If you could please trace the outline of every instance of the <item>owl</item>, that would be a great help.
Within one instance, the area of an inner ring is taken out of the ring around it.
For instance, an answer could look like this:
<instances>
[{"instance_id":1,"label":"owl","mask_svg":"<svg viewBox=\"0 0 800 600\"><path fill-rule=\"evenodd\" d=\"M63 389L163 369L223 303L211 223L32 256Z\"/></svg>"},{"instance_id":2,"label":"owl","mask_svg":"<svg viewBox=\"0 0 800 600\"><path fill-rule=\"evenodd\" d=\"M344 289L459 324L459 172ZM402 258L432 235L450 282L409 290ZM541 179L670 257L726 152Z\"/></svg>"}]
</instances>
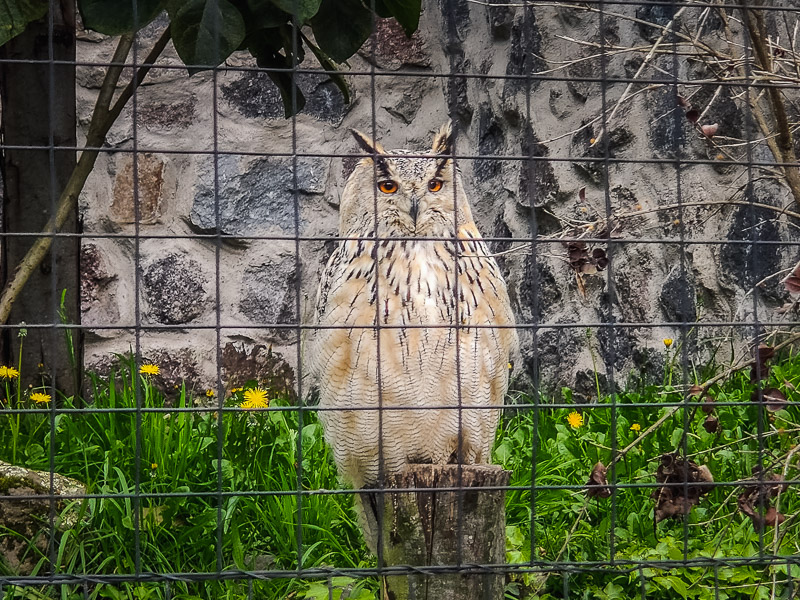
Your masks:
<instances>
[{"instance_id":1,"label":"owl","mask_svg":"<svg viewBox=\"0 0 800 600\"><path fill-rule=\"evenodd\" d=\"M357 489L376 487L384 476L399 472L412 463L488 463L509 376L509 361L518 344L513 313L502 274L475 225L461 176L452 159L453 130L449 122L434 136L431 153L387 150L358 131L351 132L366 155L348 178L340 202L340 242L327 263L318 288L313 341L310 348L310 374L319 390L319 417L342 479ZM356 506L368 545L374 550L377 539L374 499L370 508L364 493L356 496Z\"/></svg>"}]
</instances>

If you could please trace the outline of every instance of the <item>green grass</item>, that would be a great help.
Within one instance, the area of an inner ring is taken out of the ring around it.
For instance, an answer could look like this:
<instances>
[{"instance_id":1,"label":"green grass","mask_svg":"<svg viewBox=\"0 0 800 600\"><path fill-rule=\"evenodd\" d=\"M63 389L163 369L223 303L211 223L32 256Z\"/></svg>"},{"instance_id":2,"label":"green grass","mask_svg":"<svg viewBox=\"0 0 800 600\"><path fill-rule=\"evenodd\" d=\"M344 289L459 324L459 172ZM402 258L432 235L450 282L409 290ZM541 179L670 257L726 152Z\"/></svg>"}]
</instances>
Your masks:
<instances>
[{"instance_id":1,"label":"green grass","mask_svg":"<svg viewBox=\"0 0 800 600\"><path fill-rule=\"evenodd\" d=\"M338 489L335 467L313 410L304 411L299 426L297 410L223 411L221 422L216 411L180 412L200 402L185 387L164 396L148 377L136 374L132 360L122 360L109 377L91 377L91 402L61 398L57 408L115 409L110 411L4 413L0 408L0 459L48 471L52 444L56 472L85 481L89 493L110 496L73 503L66 511L79 511L79 524L58 537L56 573L122 573L143 572L187 572L375 566L358 533L349 494L271 495L263 493ZM799 500L796 486L781 494L779 511L787 516L775 545L771 526L761 534L737 508L738 486L715 487L684 519L666 520L653 527L652 487L618 488L612 498L588 499L582 488L596 462L610 463L612 443L620 450L642 434L630 429L635 422L645 430L670 409L657 403L681 402L684 395L671 386L669 372L661 386L630 385L629 390L582 407L583 425L571 428L566 418L573 409L551 407L552 402L571 402L571 392L563 389L561 398L542 399L537 410L509 407L498 432L493 460L513 472L511 485L524 488L507 493L507 560L512 563L647 561L800 554ZM773 598L787 598L787 567L763 565L740 567L664 569L652 564L629 573L606 570L551 574L521 573L510 576L506 595L508 599L562 598L567 583L571 598L635 598L645 587L646 598ZM706 415L697 410L685 439L687 453L696 463L707 465L718 483L748 479L760 460L780 474L800 429L800 407L793 405L774 413L748 403L754 388L746 371L732 376L711 390L716 401L734 404L715 408L721 430L708 434L701 424ZM607 475L619 484L653 484L659 455L682 448L685 413L681 409L626 454ZM329 598L328 583L287 578L252 582L254 598ZM248 594L247 581L171 583L172 598L244 598ZM90 598L165 598L164 584L127 584L119 586L97 585L85 590ZM787 357L773 365L769 383L795 400L794 386L800 385L800 357ZM377 580L333 578L333 599L376 599ZM84 590L73 585L56 589L13 588L10 596L84 598ZM50 568L47 554L31 546L29 551L43 573ZM788 468L787 479L798 479L798 454ZM142 407L166 411L136 412L137 387ZM22 407L33 407L27 390L19 397ZM225 405L238 406L243 393L236 392ZM274 409L290 405L279 397L271 402ZM6 397L17 398L12 380ZM216 536L221 522L221 546Z\"/></svg>"}]
</instances>

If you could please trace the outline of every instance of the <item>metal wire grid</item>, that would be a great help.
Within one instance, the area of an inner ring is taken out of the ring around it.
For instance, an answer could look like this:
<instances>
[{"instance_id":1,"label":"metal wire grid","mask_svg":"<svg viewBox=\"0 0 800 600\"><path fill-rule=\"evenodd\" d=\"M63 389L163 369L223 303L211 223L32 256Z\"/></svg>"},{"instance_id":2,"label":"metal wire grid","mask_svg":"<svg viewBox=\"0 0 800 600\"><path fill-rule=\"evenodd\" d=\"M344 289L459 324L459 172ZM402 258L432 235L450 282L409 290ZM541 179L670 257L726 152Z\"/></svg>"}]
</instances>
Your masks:
<instances>
[{"instance_id":1,"label":"metal wire grid","mask_svg":"<svg viewBox=\"0 0 800 600\"><path fill-rule=\"evenodd\" d=\"M327 579L332 598L331 578L340 575L360 577L418 573L542 573L560 575L563 580L563 597L571 597L570 576L576 573L623 574L639 573L641 598L645 598L645 569L701 568L712 571L717 598L720 594L718 576L719 570L726 567L785 565L800 565L800 556L774 556L767 553L763 532L759 538L759 553L753 557L692 558L688 557L689 519L683 521L684 556L677 560L629 560L616 557L615 529L619 519L617 499L619 490L657 488L666 485L654 483L627 483L618 481L614 461L609 468L610 502L609 558L601 561L545 561L536 559L537 527L531 522L531 561L521 564L464 564L424 567L392 567L384 565L380 547L377 568L303 567L302 508L305 498L315 495L353 494L354 490L308 490L280 491L223 491L222 469L218 469L217 488L215 493L197 492L147 493L141 491L141 416L150 412L181 413L215 412L217 416L217 459L223 459L222 419L225 414L237 410L223 406L224 388L221 366L222 337L224 330L241 326L225 324L217 301L214 325L146 325L142 323L140 300L140 242L146 239L205 239L215 241L215 294L220 299L220 258L225 239L280 241L294 240L296 268L301 272L300 243L347 239L302 235L296 161L306 157L342 158L353 156L348 154L302 152L298 148L296 116L291 119L292 138L291 149L283 153L268 153L221 149L218 137L218 68L212 71L213 95L213 147L209 150L180 150L140 146L138 132L137 88L132 97L133 136L131 148L107 147L102 152L138 154L145 151L176 155L207 155L213 157L216 230L215 234L172 235L142 234L140 224L138 161L134 160L134 233L54 233L53 239L130 239L135 245L135 323L91 325L91 329L134 329L136 354L140 357L142 332L211 329L216 332L216 367L218 404L214 407L148 408L142 406L140 384L137 380L137 408L130 409L64 409L53 404L47 409L10 409L10 414L42 413L50 416L50 487L53 492L55 422L57 415L90 411L134 414L137 421L135 491L129 494L88 494L80 496L60 496L61 499L82 499L127 498L134 502L135 565L132 573L51 573L28 576L0 577L0 599L7 592L13 596L15 588L62 586L81 586L88 598L88 587L101 584L161 583L165 599L172 597L174 582L248 580L249 597L253 597L253 581L286 578ZM226 235L220 229L219 157L227 155L271 157L291 157L293 163L295 236ZM145 573L141 567L141 500L157 498L210 496L217 499L217 523L216 532L217 570L203 573ZM225 568L223 556L223 499L239 496L263 497L295 495L297 504L297 570L238 571ZM610 77L607 72L608 58L605 40L601 35L600 50L600 74L596 77L571 77L533 72L528 60L524 75L491 75L460 71L451 53L448 72L381 71L376 68L374 40L370 51L373 59L369 71L347 70L340 72L353 78L369 77L371 86L372 134L377 133L375 81L380 77L434 78L521 81L525 90L525 117L528 124L536 122L531 105L532 85L537 81L580 81L600 83L602 96L601 129L606 130L609 110L608 87L620 83L671 85L677 104L678 86L684 84L698 85L698 81L679 78L678 38L671 34L672 70L669 80ZM680 227L677 238L552 237L540 236L536 211L530 210L530 238L483 238L491 242L511 242L528 244L532 264L536 264L542 246L574 241L606 244L609 264L605 275L610 295L614 295L614 254L625 244L673 245L678 247L681 278L687 280L687 250L694 245L743 245L754 249L758 246L799 246L800 241L761 241L753 228L750 239L723 240L688 237L684 227ZM531 330L534 349L542 331L575 328L604 329L608 331L611 358L607 362L608 387L613 390L619 377L614 368L614 337L623 328L676 327L683 342L688 338L690 328L736 327L751 331L753 342L757 345L762 327L786 325L785 321L768 321L759 318L756 294L751 294L753 321L659 322L625 322L618 319L610 302L601 321L566 324L538 322L540 295L536 286L533 298L532 322L518 324L519 329ZM683 210L692 203L683 200L681 182L682 168L693 165L715 164L719 161L684 158L679 133L683 115L673 110L672 147L674 159L611 157L607 143L599 160L608 176L610 166L620 164L660 164L673 167L676 181L678 219L683 223ZM562 161L599 163L597 158L475 154L455 152L454 162L476 160L523 162L522 168L531 169L537 161L557 162ZM531 459L531 485L485 489L531 490L531 514L536 514L537 490L582 490L582 485L548 485L537 483L537 442L533 441ZM84 149L56 144L52 131L48 145L1 145L2 149L47 151L51 164L51 206L54 213L56 208L54 156L56 152L74 152ZM580 6L597 14L599 31L603 31L606 18L614 15L613 6L638 6L643 3L630 0L589 0ZM247 326L252 329L285 329L297 332L298 340L304 331L315 326L299 322L302 311L301 282L298 277L295 287L296 324L265 323ZM755 167L774 167L776 163L756 160L752 155L752 146L756 137L752 123L746 124L747 160L725 162L747 168L747 184L752 186ZM295 407L274 407L268 410L296 412L298 416L298 428L303 428L305 412L326 410L304 405L301 348L297 343L298 401ZM713 81L714 85L761 90L775 84L752 80L752 62L749 45L745 45L746 82ZM524 1L512 5L522 8L523 37L531 34L535 8L542 6L575 6L569 3ZM53 23L51 10L49 20L49 61L52 90L54 67L64 65L109 67L113 63L55 60L53 56ZM54 303L49 322L26 324L25 328L49 328L52 342L56 345L61 329L81 327L73 324L59 324L58 307ZM625 407L683 407L684 430L688 430L692 405L687 394L682 402L626 403ZM53 493L50 498L48 550L52 564L56 564L56 497ZM647 4L669 7L673 14L681 7L717 7L715 3L670 1ZM610 183L606 175L603 185L605 219L610 228L613 217ZM688 388L690 361L688 343L681 345L681 382ZM447 32L451 44L457 35L453 16L458 0L442 0L449 13ZM619 406L614 401L609 405L583 405L584 410L609 410L613 429L616 433ZM536 425L543 405L535 388L531 402L516 404L515 409L532 409ZM759 466L765 465L763 417L758 413ZM797 13L799 8L740 4L739 8ZM131 62L117 65L133 68L150 65L140 61L138 43L134 40ZM297 482L303 482L302 442L297 436ZM54 251L51 255L52 297L56 297L56 264ZM798 585L789 577L784 598L796 597ZM24 239L40 237L38 232L4 234L8 238ZM702 485L736 488L741 482L721 481ZM301 68L297 65L288 72L295 74L326 72ZM183 66L153 64L152 70L184 69ZM617 435L611 435L611 455L619 451ZM545 408L572 408L572 403L548 403ZM266 71L249 67L225 67L229 71ZM527 135L528 149L534 146L533 130L529 128ZM742 402L717 402L718 406L741 406ZM14 496L15 500L38 499L42 496ZM50 94L50 114L55 113L54 94ZM4 324L3 329L20 329L20 324ZM780 84L782 90L796 90L798 86ZM682 437L683 455L687 454L687 438ZM687 496L690 483L679 484ZM535 353L532 360L536 372L539 356ZM764 405L763 396L751 404ZM788 485L797 485L800 480L786 480ZM499 6L493 2L480 3L474 5ZM293 91L292 101L296 109L297 98ZM378 321L378 328L392 328ZM752 252L753 261L758 260L758 252ZM0 500L10 500L10 496L0 496ZM37 62L9 60L5 62ZM372 410L357 407L352 410ZM430 410L442 407L431 405ZM460 488L441 488L454 491Z\"/></svg>"}]
</instances>

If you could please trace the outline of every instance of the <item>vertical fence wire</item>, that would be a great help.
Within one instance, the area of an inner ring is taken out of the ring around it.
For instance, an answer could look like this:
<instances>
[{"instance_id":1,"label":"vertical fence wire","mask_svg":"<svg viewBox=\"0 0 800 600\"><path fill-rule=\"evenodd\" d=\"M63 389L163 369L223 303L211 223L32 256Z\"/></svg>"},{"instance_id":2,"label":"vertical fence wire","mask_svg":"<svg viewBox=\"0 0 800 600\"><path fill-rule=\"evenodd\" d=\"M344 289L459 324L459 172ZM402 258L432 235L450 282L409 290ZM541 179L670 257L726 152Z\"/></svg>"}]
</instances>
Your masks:
<instances>
[{"instance_id":1,"label":"vertical fence wire","mask_svg":"<svg viewBox=\"0 0 800 600\"><path fill-rule=\"evenodd\" d=\"M131 82L134 86L131 101L132 152L133 204L134 226L134 265L135 339L137 366L142 354L142 315L140 302L141 286L141 254L142 248L139 167L138 118L139 88L135 83L138 66L139 35L134 33L130 51L131 63ZM142 515L142 499L141 495L142 475L142 440L143 410L146 402L146 391L142 389L140 378L134 373L135 382L136 414L133 516L134 538L134 570L137 575L142 574L142 551L141 547ZM138 31L139 19L138 11L139 5L135 0L131 0L134 28Z\"/></svg>"},{"instance_id":2,"label":"vertical fence wire","mask_svg":"<svg viewBox=\"0 0 800 600\"><path fill-rule=\"evenodd\" d=\"M608 88L608 58L606 46L606 0L598 0L598 28L600 43L601 136L597 141L601 147L603 163L602 168L605 221L606 236L608 240L608 264L606 270L607 301L605 307L600 309L603 324L608 324L605 338L608 351L604 359L607 378L608 393L611 398L611 452L614 457L617 452L617 389L615 376L617 352L616 346L617 332L614 306L616 297L614 279L615 266L614 259L617 249L611 237L614 227L610 188L611 166L609 162L610 156L610 134ZM616 462L612 462L610 469L610 482L612 487L609 535L609 562L613 565L616 560L616 528L618 516L619 492L616 485L618 481Z\"/></svg>"},{"instance_id":3,"label":"vertical fence wire","mask_svg":"<svg viewBox=\"0 0 800 600\"><path fill-rule=\"evenodd\" d=\"M221 574L224 568L223 547L223 537L227 512L224 508L232 499L223 499L223 470L225 433L228 425L225 419L221 352L222 344L221 311L221 278L222 227L220 209L220 198L222 192L220 188L219 148L218 67L213 67L212 72L212 130L214 186L213 190L214 204L214 228L216 236L214 247L214 266L216 337L215 362L217 397L217 482L216 561L217 574ZM215 15L212 39L215 55L219 54L221 29L222 23ZM217 15L219 8L219 0L211 0L211 10Z\"/></svg>"},{"instance_id":4,"label":"vertical fence wire","mask_svg":"<svg viewBox=\"0 0 800 600\"><path fill-rule=\"evenodd\" d=\"M57 187L56 176L55 147L55 100L54 96L55 84L54 43L48 43L48 118L49 124L48 143L50 206L51 214L55 214L56 206L56 191ZM51 565L56 565L55 555L56 525L56 507L54 481L55 465L54 442L55 430L55 403L51 403L49 414L50 436L49 468L50 474L48 483L50 495L48 510L48 557ZM56 326L58 322L57 284L57 252L52 252L50 259L51 275L50 279L52 304L51 319L53 326L50 330L48 336L54 346L59 332ZM54 33L55 3L50 0L47 21L47 28L48 42L53 39ZM50 390L51 397L56 397L55 384L56 378L51 375L53 383ZM58 240L52 239L53 247L58 247Z\"/></svg>"}]
</instances>

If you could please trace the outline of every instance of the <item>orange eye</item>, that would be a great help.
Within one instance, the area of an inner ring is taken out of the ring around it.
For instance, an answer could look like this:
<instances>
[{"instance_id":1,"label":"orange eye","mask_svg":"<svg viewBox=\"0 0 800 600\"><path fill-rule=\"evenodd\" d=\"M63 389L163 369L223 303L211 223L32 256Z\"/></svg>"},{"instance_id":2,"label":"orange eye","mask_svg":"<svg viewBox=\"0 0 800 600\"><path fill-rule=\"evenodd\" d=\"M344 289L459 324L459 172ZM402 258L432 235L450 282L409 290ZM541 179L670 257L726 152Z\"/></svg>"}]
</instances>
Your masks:
<instances>
[{"instance_id":1,"label":"orange eye","mask_svg":"<svg viewBox=\"0 0 800 600\"><path fill-rule=\"evenodd\" d=\"M437 192L441 189L443 184L442 180L438 179L433 179L429 181L428 185L429 191L433 192Z\"/></svg>"},{"instance_id":2,"label":"orange eye","mask_svg":"<svg viewBox=\"0 0 800 600\"><path fill-rule=\"evenodd\" d=\"M395 182L388 180L379 182L378 186L381 192L388 194L392 194L396 192L398 188L397 184Z\"/></svg>"}]
</instances>

